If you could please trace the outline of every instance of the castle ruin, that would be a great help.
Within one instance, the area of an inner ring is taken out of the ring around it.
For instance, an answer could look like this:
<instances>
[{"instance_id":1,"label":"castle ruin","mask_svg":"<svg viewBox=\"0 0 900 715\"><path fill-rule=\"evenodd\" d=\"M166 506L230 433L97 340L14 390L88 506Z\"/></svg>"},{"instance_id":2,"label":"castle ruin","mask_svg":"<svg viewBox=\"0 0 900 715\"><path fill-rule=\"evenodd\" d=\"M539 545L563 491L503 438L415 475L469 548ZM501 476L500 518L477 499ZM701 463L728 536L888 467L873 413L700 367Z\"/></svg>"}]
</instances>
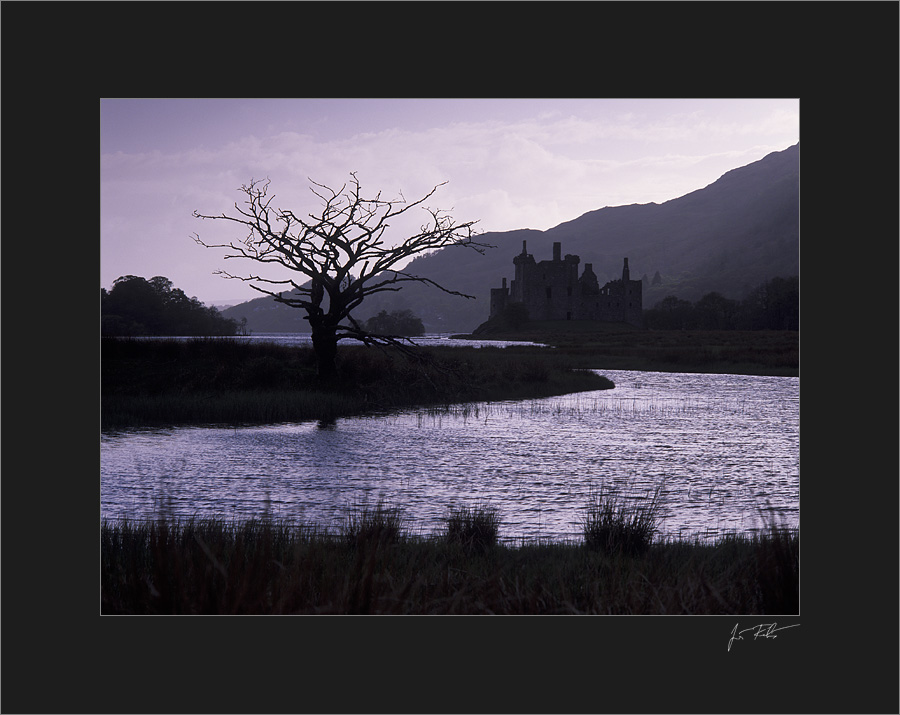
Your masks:
<instances>
[{"instance_id":1,"label":"castle ruin","mask_svg":"<svg viewBox=\"0 0 900 715\"><path fill-rule=\"evenodd\" d=\"M622 322L643 328L642 305L642 280L630 280L628 258L624 259L622 278L611 281L600 287L591 263L586 263L582 275L578 276L579 256L568 254L561 258L561 243L553 242L553 259L536 262L533 256L527 253L526 242L523 241L522 253L514 257L515 277L508 288L506 278L502 278L502 288L491 288L490 307L490 318L497 316L511 303L521 303L527 308L530 319L543 321L586 320L609 322Z\"/></svg>"}]
</instances>

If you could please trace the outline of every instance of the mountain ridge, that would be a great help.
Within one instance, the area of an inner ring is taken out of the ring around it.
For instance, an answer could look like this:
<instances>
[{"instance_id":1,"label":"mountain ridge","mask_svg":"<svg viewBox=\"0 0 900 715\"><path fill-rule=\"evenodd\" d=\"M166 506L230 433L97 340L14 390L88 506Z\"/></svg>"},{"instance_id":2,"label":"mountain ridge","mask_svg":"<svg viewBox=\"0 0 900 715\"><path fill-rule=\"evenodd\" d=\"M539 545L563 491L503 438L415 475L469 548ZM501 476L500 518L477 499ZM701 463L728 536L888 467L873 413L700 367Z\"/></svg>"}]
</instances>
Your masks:
<instances>
[{"instance_id":1,"label":"mountain ridge","mask_svg":"<svg viewBox=\"0 0 900 715\"><path fill-rule=\"evenodd\" d=\"M371 295L355 316L362 321L381 311L410 309L423 320L427 332L468 332L488 318L490 290L513 276L512 257L522 251L522 240L538 261L551 258L553 242L561 242L563 252L580 256L582 266L591 262L601 284L621 276L622 259L628 256L632 278L648 277L644 288L644 308L650 308L667 295L693 301L712 291L738 300L754 287L774 277L799 275L799 143L732 170L707 186L663 203L633 204L595 209L547 230L523 229L479 234L479 240L493 246L483 254L458 248L446 248L414 259L403 270L431 279L449 289L476 296L474 300L453 296L423 284L410 284L398 293ZM309 332L301 311L278 304L266 296L226 309L222 314L231 318L247 317L248 327L255 332ZM658 270L662 282L649 284Z\"/></svg>"}]
</instances>

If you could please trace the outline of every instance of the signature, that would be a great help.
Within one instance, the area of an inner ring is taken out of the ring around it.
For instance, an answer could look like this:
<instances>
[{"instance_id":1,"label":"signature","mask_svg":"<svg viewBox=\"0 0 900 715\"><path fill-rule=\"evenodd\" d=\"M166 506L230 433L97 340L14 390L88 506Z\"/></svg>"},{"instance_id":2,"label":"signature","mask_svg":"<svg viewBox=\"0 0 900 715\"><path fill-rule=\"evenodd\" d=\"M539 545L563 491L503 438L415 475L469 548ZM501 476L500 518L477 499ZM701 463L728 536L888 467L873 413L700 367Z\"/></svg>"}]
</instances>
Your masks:
<instances>
[{"instance_id":1,"label":"signature","mask_svg":"<svg viewBox=\"0 0 900 715\"><path fill-rule=\"evenodd\" d=\"M799 626L801 624L795 624L778 628L776 622L771 623L761 624L748 628L738 630L738 624L736 624L731 633L731 637L728 642L728 651L730 652L733 642L737 640L744 640L743 634L752 631L753 640L760 638L776 638L776 632Z\"/></svg>"}]
</instances>

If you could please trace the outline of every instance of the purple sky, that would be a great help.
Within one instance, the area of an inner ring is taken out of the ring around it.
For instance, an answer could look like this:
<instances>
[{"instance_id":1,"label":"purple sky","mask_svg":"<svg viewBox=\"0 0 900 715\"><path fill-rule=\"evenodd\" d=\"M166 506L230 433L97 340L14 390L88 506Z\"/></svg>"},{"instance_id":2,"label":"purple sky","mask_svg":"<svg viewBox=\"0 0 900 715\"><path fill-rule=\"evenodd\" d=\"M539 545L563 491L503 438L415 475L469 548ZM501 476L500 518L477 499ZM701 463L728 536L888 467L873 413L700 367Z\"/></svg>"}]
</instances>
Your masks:
<instances>
[{"instance_id":1,"label":"purple sky","mask_svg":"<svg viewBox=\"0 0 900 715\"><path fill-rule=\"evenodd\" d=\"M207 304L240 302L260 296L246 285L214 275L216 268L242 273L259 267L222 259L223 252L200 247L190 238L195 231L206 241L221 242L243 238L235 225L193 219L193 209L209 214L232 213L241 185L268 176L277 206L314 213L319 202L309 190L309 179L338 188L356 171L365 195L417 199L445 180L428 205L449 210L458 221L478 220L480 230L547 229L604 206L667 201L708 185L726 172L799 142L799 100L795 99L177 99L102 99L100 109L101 159L101 286L108 289L120 275L166 276L179 288Z\"/></svg>"}]
</instances>

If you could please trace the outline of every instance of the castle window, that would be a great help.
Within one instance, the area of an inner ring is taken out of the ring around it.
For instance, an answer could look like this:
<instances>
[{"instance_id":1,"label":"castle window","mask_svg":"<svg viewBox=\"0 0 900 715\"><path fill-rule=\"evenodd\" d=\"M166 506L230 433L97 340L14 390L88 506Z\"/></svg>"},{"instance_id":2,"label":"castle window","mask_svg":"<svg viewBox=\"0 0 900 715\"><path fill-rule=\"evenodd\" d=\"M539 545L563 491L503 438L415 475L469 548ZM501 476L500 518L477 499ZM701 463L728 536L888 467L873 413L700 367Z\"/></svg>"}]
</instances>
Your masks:
<instances>
[{"instance_id":1,"label":"castle window","mask_svg":"<svg viewBox=\"0 0 900 715\"><path fill-rule=\"evenodd\" d=\"M552 287L547 285L546 290L546 299L549 303L551 300L551 293Z\"/></svg>"},{"instance_id":2,"label":"castle window","mask_svg":"<svg viewBox=\"0 0 900 715\"><path fill-rule=\"evenodd\" d=\"M567 294L568 296L572 296L572 288L570 285L567 289Z\"/></svg>"}]
</instances>

